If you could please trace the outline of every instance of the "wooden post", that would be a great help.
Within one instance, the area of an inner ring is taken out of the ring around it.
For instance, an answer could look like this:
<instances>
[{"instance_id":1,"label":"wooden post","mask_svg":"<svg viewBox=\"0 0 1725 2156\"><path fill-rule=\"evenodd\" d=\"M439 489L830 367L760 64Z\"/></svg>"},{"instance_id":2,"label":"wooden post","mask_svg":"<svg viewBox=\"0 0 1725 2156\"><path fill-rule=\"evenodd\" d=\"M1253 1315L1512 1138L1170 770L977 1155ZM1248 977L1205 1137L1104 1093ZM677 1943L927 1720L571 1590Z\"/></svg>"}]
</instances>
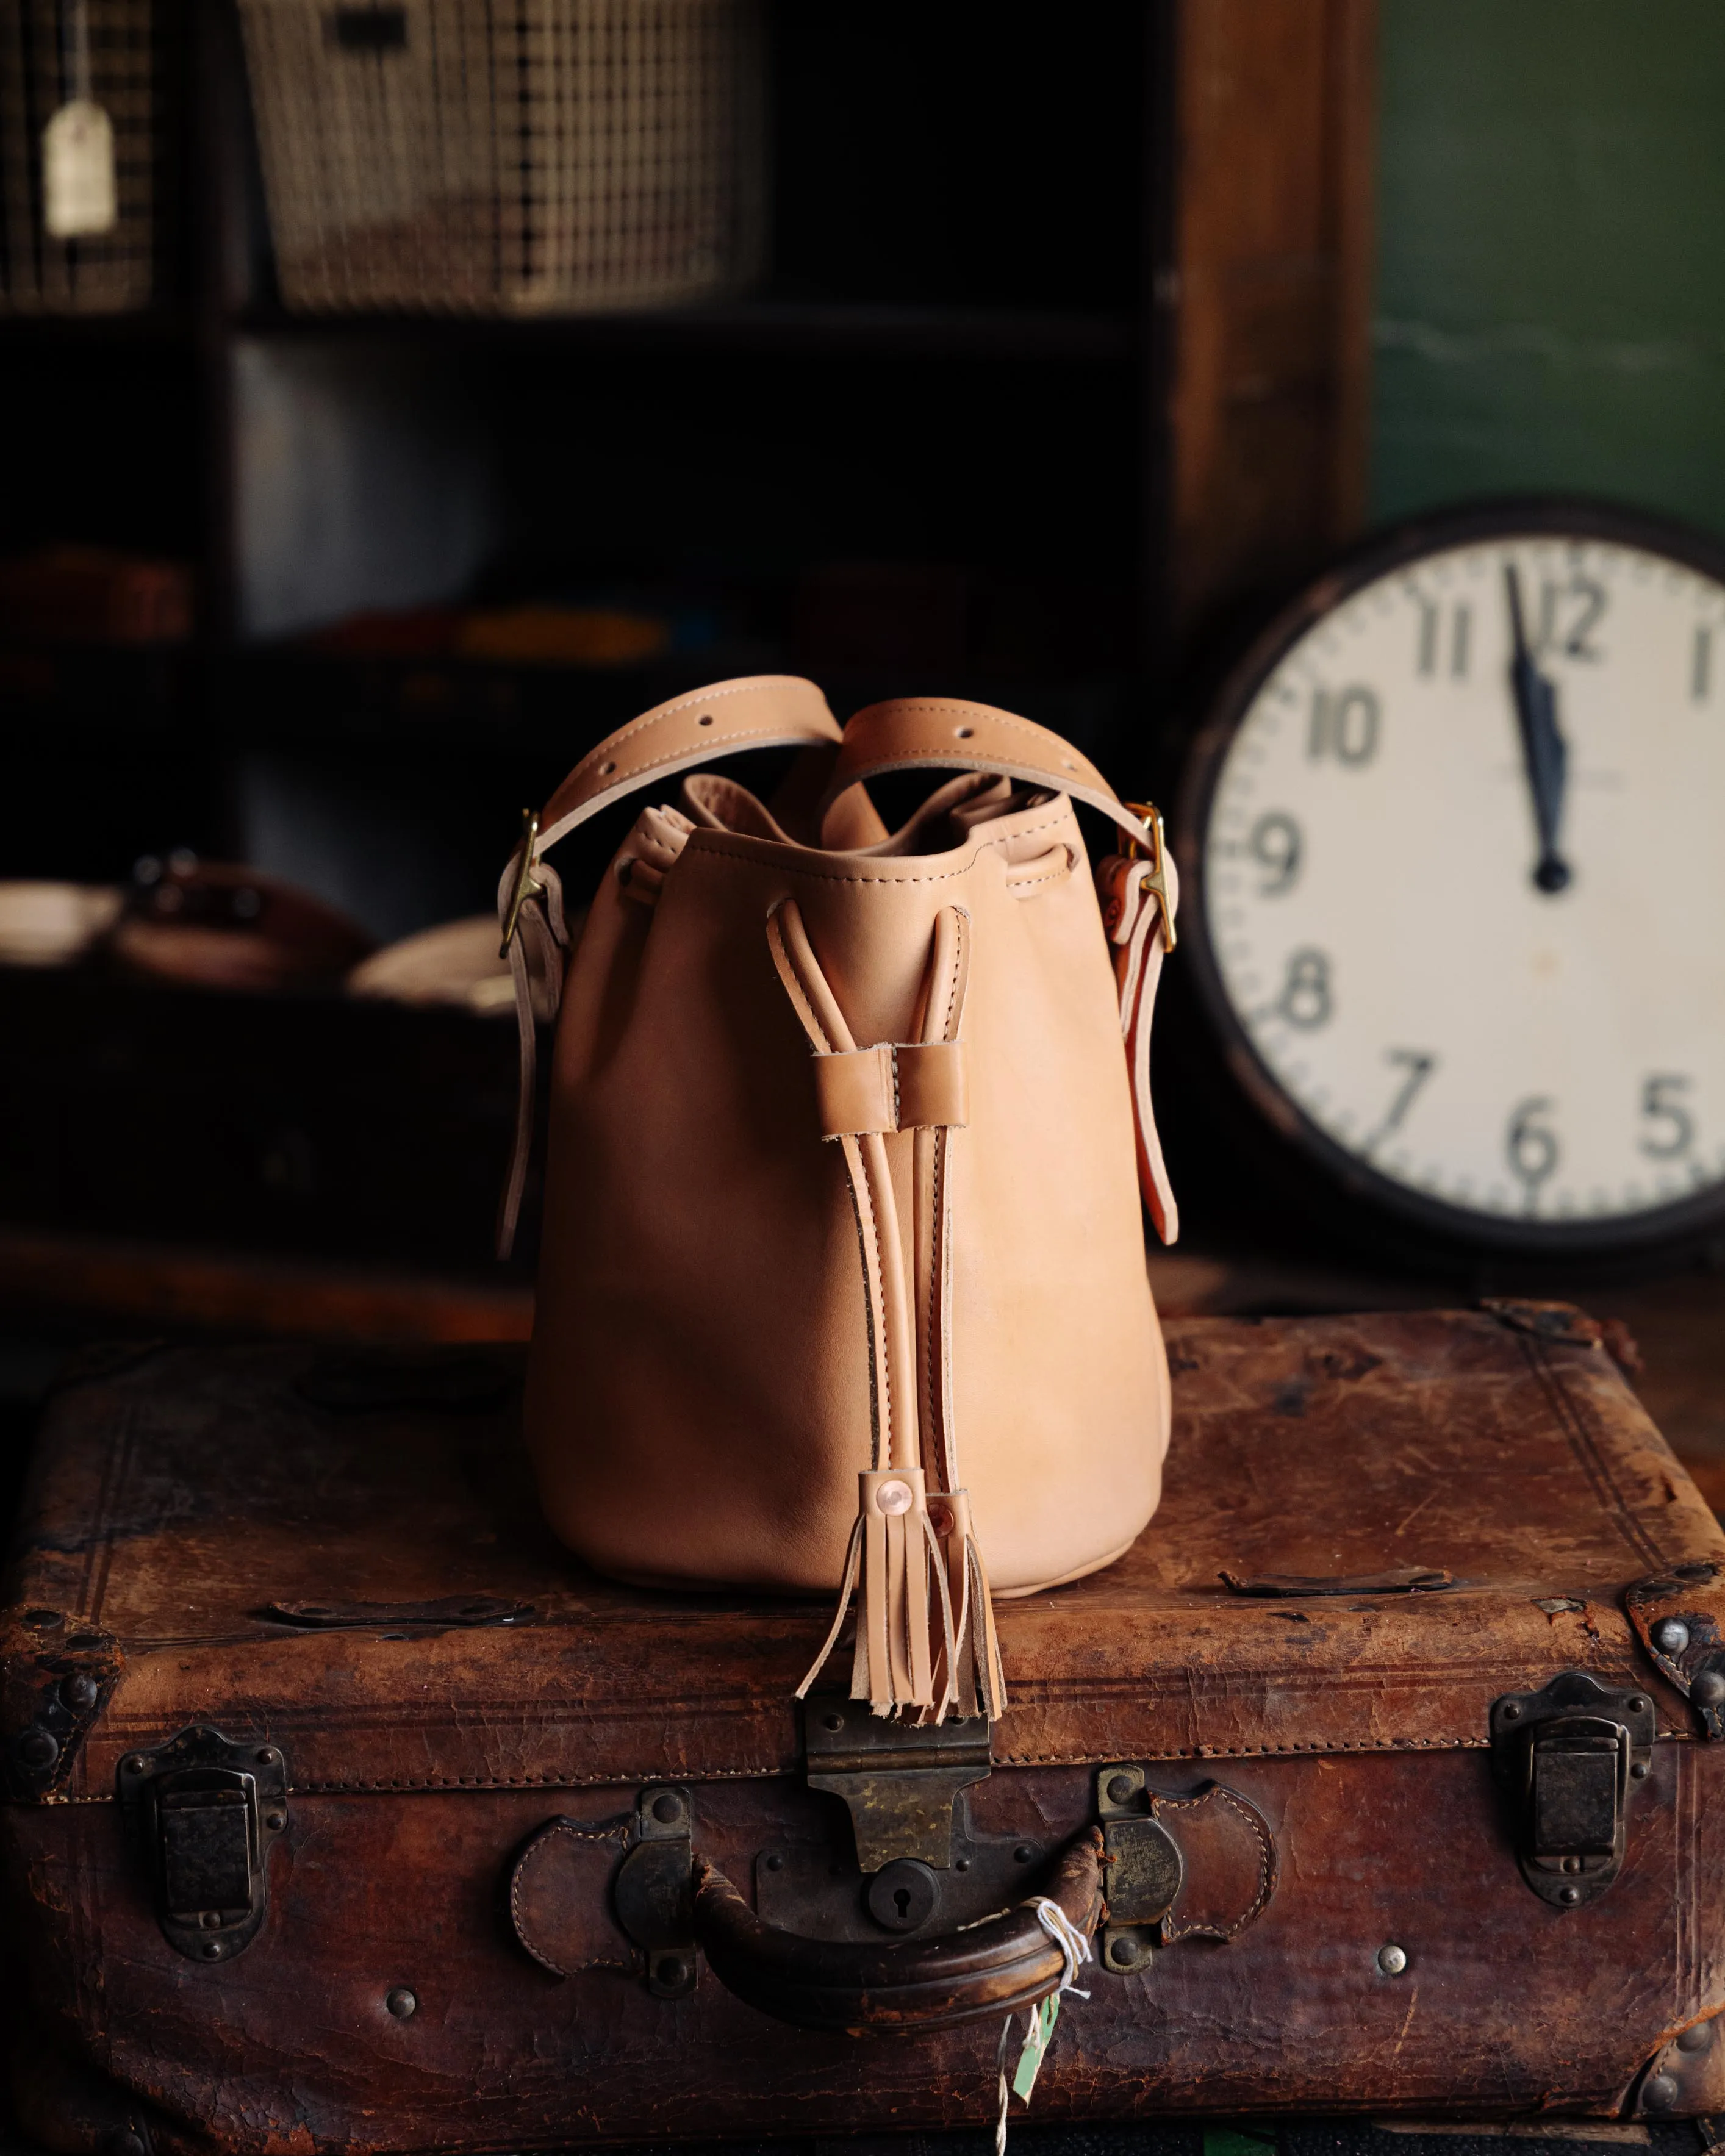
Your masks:
<instances>
[{"instance_id":1,"label":"wooden post","mask_svg":"<svg viewBox=\"0 0 1725 2156\"><path fill-rule=\"evenodd\" d=\"M1371 285L1373 263L1375 0L1178 0L1174 24L1171 260L1163 280L1172 326L1168 359L1168 617L1176 645L1315 564L1361 524L1365 511Z\"/></svg>"}]
</instances>

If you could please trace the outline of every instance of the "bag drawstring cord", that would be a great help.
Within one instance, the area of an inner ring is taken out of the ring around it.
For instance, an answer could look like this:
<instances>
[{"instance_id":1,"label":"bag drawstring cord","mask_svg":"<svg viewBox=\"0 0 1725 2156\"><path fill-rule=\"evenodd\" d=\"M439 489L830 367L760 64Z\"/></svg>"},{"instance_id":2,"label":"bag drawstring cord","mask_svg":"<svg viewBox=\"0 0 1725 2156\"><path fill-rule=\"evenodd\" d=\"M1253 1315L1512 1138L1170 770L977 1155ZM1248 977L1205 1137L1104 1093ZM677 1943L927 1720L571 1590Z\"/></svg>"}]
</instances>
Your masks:
<instances>
[{"instance_id":1,"label":"bag drawstring cord","mask_svg":"<svg viewBox=\"0 0 1725 2156\"><path fill-rule=\"evenodd\" d=\"M927 996L922 1040L860 1050L812 946L797 901L784 898L769 913L766 931L772 960L816 1060L821 1136L840 1145L857 1221L870 1348L873 1466L860 1475L859 1508L842 1572L838 1614L797 1695L804 1697L837 1645L854 1595L858 1609L851 1691L883 1717L911 1711L937 1722L948 1712L997 1718L1005 1702L985 1573L972 1532L966 1492L937 1486L950 1473L953 1448L944 1384L917 1386L919 1327L944 1327L948 1294L912 1299L885 1138L903 1131L942 1138L968 1119L963 1049L957 1036L963 999L966 916L945 908L934 929L930 988L944 981L944 1000ZM949 1362L945 1339L922 1338L922 1368L945 1374ZM948 1264L948 1237L927 1233L918 1235ZM929 1191L945 1177L919 1178L918 1206L926 1210Z\"/></svg>"}]
</instances>

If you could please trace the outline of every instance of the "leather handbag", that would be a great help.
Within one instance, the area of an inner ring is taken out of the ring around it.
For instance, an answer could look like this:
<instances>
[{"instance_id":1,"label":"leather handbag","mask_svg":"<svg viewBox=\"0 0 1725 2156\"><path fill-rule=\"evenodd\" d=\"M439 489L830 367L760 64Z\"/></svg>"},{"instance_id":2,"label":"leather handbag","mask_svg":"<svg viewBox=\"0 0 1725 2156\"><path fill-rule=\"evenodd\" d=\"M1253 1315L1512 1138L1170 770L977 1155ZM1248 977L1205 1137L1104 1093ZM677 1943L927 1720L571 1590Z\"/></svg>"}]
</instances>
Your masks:
<instances>
[{"instance_id":1,"label":"leather handbag","mask_svg":"<svg viewBox=\"0 0 1725 2156\"><path fill-rule=\"evenodd\" d=\"M879 703L840 727L813 684L772 675L726 682L659 706L594 748L527 827L499 890L521 1030L521 1111L501 1238L507 1250L521 1194L534 1098L535 1002L557 1013L540 1276L526 1396L526 1430L549 1524L599 1573L654 1589L839 1592L839 1611L803 1691L834 1650L855 1599L852 1691L882 1715L1000 1714L1005 1698L990 1599L1056 1587L1122 1556L1156 1508L1170 1419L1167 1364L1145 1268L1139 1188L1165 1241L1177 1224L1149 1104L1149 1016L1177 895L1154 809L1138 814L1060 737L1010 713L943 698ZM701 773L639 815L603 879L572 952L550 847L607 805L735 749L803 747L775 814L729 778ZM865 788L884 773L957 771L889 835ZM1091 877L1074 801L1100 809L1127 839Z\"/></svg>"}]
</instances>

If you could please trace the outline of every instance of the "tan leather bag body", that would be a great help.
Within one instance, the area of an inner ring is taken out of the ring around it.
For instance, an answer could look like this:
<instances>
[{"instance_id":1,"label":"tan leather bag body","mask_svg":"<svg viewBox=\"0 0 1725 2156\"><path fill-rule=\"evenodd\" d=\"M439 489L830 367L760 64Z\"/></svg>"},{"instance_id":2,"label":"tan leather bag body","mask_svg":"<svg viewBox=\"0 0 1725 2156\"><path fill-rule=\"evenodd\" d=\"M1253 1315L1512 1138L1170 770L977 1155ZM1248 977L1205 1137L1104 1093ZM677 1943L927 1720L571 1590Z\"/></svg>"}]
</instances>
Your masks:
<instances>
[{"instance_id":1,"label":"tan leather bag body","mask_svg":"<svg viewBox=\"0 0 1725 2156\"><path fill-rule=\"evenodd\" d=\"M524 1108L532 1104L533 1008L561 1009L552 1076L543 1240L526 1399L526 1432L551 1526L601 1573L655 1587L841 1593L824 1662L856 1599L852 1691L879 1712L999 1713L1004 1701L988 1595L1029 1594L1102 1567L1132 1544L1158 1504L1169 1415L1167 1367L1144 1265L1140 1185L1166 1240L1175 1224L1147 1102L1149 1008L1175 901L1159 839L1059 737L1004 712L939 699L875 706L841 731L812 684L767 676L720 685L654 710L592 752L528 829L500 892L522 1024ZM639 818L595 897L565 971L562 895L543 851L603 805L655 783L666 789ZM788 829L729 779L674 774L732 748L802 743L821 797ZM959 769L896 834L886 834L860 782L893 769ZM1092 882L1071 798L1097 805L1148 852L1111 855ZM520 1141L505 1210L510 1235L526 1158Z\"/></svg>"}]
</instances>

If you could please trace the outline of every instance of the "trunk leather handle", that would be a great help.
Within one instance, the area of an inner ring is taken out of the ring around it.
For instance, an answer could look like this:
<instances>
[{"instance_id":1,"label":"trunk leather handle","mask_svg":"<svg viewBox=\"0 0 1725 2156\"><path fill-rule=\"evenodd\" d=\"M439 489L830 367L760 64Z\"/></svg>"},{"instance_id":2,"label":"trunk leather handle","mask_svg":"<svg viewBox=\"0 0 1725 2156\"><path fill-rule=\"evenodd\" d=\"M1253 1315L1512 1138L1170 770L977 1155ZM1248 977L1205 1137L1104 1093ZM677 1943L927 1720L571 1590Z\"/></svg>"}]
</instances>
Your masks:
<instances>
[{"instance_id":1,"label":"trunk leather handle","mask_svg":"<svg viewBox=\"0 0 1725 2156\"><path fill-rule=\"evenodd\" d=\"M803 1937L762 1922L726 1877L703 1859L695 1867L695 1932L710 1966L721 1982L757 2010L798 2026L854 2034L917 2033L1006 2015L1038 2001L1059 1988L1065 1969L1062 1953L1028 1902L947 1936L881 1943L828 1942ZM1101 1835L1093 1828L1067 1846L1056 1866L1047 1892L1080 1932L1091 1937L1102 1915Z\"/></svg>"},{"instance_id":2,"label":"trunk leather handle","mask_svg":"<svg viewBox=\"0 0 1725 2156\"><path fill-rule=\"evenodd\" d=\"M1225 1568L1218 1575L1232 1594L1243 1596L1272 1599L1438 1592L1459 1584L1452 1573L1440 1568L1407 1568L1357 1575L1317 1576L1271 1574L1244 1577Z\"/></svg>"}]
</instances>

